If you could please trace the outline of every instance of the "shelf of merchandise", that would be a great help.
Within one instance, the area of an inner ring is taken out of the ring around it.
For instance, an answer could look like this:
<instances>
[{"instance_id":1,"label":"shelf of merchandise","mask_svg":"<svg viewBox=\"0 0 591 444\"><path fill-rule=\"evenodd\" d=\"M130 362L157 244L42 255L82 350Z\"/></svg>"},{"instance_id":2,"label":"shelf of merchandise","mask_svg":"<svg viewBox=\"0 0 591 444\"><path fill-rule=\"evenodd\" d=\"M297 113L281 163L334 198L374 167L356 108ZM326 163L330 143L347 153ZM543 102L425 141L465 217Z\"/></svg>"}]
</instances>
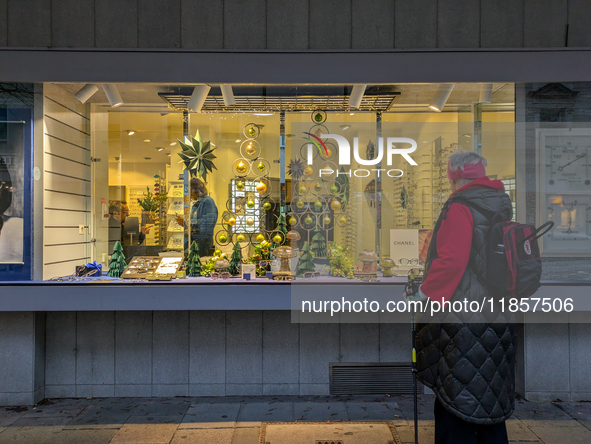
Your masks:
<instances>
[{"instance_id":1,"label":"shelf of merchandise","mask_svg":"<svg viewBox=\"0 0 591 444\"><path fill-rule=\"evenodd\" d=\"M168 198L166 211L167 219L166 230L168 239L166 245L167 250L174 251L183 251L184 247L184 229L178 230L174 230L169 227L172 222L177 226L175 218L177 214L182 215L184 214L184 196L181 190L181 195L171 195L176 187L180 185L182 190L183 180L168 180ZM170 211L170 207L176 203L180 203L178 211ZM170 215L175 215L171 217L167 217Z\"/></svg>"}]
</instances>

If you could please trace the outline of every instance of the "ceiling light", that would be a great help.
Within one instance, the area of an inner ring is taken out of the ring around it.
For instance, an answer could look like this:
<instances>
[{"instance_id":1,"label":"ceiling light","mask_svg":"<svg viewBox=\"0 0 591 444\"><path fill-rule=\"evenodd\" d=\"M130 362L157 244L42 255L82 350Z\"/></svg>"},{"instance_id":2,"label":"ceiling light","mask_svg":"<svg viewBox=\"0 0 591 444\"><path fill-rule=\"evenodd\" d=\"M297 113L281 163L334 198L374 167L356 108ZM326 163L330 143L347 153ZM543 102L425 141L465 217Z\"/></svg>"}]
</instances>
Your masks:
<instances>
[{"instance_id":1,"label":"ceiling light","mask_svg":"<svg viewBox=\"0 0 591 444\"><path fill-rule=\"evenodd\" d=\"M162 147L156 147L156 150L160 152L161 150L162 152L164 148Z\"/></svg>"},{"instance_id":2,"label":"ceiling light","mask_svg":"<svg viewBox=\"0 0 591 444\"><path fill-rule=\"evenodd\" d=\"M123 101L115 84L103 84L103 89L112 108L113 107L117 107L122 105Z\"/></svg>"},{"instance_id":3,"label":"ceiling light","mask_svg":"<svg viewBox=\"0 0 591 444\"><path fill-rule=\"evenodd\" d=\"M355 115L353 114L355 113L350 113L351 116Z\"/></svg>"},{"instance_id":4,"label":"ceiling light","mask_svg":"<svg viewBox=\"0 0 591 444\"><path fill-rule=\"evenodd\" d=\"M169 144L171 145L169 146L175 146L177 142L173 142Z\"/></svg>"},{"instance_id":5,"label":"ceiling light","mask_svg":"<svg viewBox=\"0 0 591 444\"><path fill-rule=\"evenodd\" d=\"M151 139L143 139L143 142L147 142L145 143L151 142Z\"/></svg>"},{"instance_id":6,"label":"ceiling light","mask_svg":"<svg viewBox=\"0 0 591 444\"><path fill-rule=\"evenodd\" d=\"M445 105L455 85L453 84L441 84L433 99L429 105L430 108L438 112L441 112Z\"/></svg>"},{"instance_id":7,"label":"ceiling light","mask_svg":"<svg viewBox=\"0 0 591 444\"><path fill-rule=\"evenodd\" d=\"M171 153L168 153L168 157L171 157Z\"/></svg>"},{"instance_id":8,"label":"ceiling light","mask_svg":"<svg viewBox=\"0 0 591 444\"><path fill-rule=\"evenodd\" d=\"M136 133L135 132L134 130L128 130L127 133L128 136L131 136Z\"/></svg>"},{"instance_id":9,"label":"ceiling light","mask_svg":"<svg viewBox=\"0 0 591 444\"><path fill-rule=\"evenodd\" d=\"M196 85L191 97L187 105L188 109L197 113L200 113L209 92L211 88L207 85Z\"/></svg>"},{"instance_id":10,"label":"ceiling light","mask_svg":"<svg viewBox=\"0 0 591 444\"><path fill-rule=\"evenodd\" d=\"M252 113L256 116L271 116L274 114L272 113L258 112L260 113Z\"/></svg>"},{"instance_id":11,"label":"ceiling light","mask_svg":"<svg viewBox=\"0 0 591 444\"><path fill-rule=\"evenodd\" d=\"M340 125L340 127L342 130L346 130L350 128L350 125Z\"/></svg>"},{"instance_id":12,"label":"ceiling light","mask_svg":"<svg viewBox=\"0 0 591 444\"><path fill-rule=\"evenodd\" d=\"M469 138L473 136L470 134L463 134L463 136Z\"/></svg>"},{"instance_id":13,"label":"ceiling light","mask_svg":"<svg viewBox=\"0 0 591 444\"><path fill-rule=\"evenodd\" d=\"M86 85L79 90L79 91L74 94L77 100L79 101L83 104L88 100L98 91L98 87L96 85L92 84L86 84Z\"/></svg>"},{"instance_id":14,"label":"ceiling light","mask_svg":"<svg viewBox=\"0 0 591 444\"><path fill-rule=\"evenodd\" d=\"M220 85L221 92L223 97L224 105L225 106L227 107L236 105L235 104L235 100L233 92L232 87L231 85Z\"/></svg>"},{"instance_id":15,"label":"ceiling light","mask_svg":"<svg viewBox=\"0 0 591 444\"><path fill-rule=\"evenodd\" d=\"M363 84L359 85L354 85L350 94L348 104L352 108L359 108L367 86L368 85Z\"/></svg>"},{"instance_id":16,"label":"ceiling light","mask_svg":"<svg viewBox=\"0 0 591 444\"><path fill-rule=\"evenodd\" d=\"M241 139L237 139L236 138L235 143L240 143L241 141Z\"/></svg>"},{"instance_id":17,"label":"ceiling light","mask_svg":"<svg viewBox=\"0 0 591 444\"><path fill-rule=\"evenodd\" d=\"M492 98L492 92L493 84L491 83L485 83L481 85L479 103L490 103Z\"/></svg>"}]
</instances>

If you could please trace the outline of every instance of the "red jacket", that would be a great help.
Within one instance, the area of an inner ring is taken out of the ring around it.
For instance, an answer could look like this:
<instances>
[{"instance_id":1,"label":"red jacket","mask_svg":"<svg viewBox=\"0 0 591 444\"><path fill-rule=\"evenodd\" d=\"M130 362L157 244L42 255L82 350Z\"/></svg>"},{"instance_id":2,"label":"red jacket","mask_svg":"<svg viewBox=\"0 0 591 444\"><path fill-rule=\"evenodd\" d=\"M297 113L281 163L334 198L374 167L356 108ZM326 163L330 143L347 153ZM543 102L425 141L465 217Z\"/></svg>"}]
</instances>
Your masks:
<instances>
[{"instance_id":1,"label":"red jacket","mask_svg":"<svg viewBox=\"0 0 591 444\"><path fill-rule=\"evenodd\" d=\"M427 278L420 287L420 293L434 301L440 302L444 299L450 301L465 271L469 261L474 224L471 212L466 206L460 203L452 203L445 218L442 222L436 237L438 257L432 261ZM504 184L499 180L491 180L484 176L469 183L455 191L452 196L461 190L486 187L504 191Z\"/></svg>"}]
</instances>

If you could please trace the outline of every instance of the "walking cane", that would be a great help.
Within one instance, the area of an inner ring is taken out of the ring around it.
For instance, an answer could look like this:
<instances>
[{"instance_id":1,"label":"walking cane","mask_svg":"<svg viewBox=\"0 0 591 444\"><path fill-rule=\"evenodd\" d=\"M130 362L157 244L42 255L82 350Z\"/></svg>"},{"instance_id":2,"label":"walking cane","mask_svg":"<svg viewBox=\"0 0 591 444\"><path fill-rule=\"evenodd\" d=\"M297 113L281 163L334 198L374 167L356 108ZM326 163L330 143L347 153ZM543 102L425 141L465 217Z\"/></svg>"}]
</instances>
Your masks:
<instances>
[{"instance_id":1,"label":"walking cane","mask_svg":"<svg viewBox=\"0 0 591 444\"><path fill-rule=\"evenodd\" d=\"M416 329L415 316L416 304L411 312L412 351L412 362L411 369L413 376L413 400L414 414L415 444L418 444L418 400L417 377L416 343ZM422 270L418 269L410 269L408 277L408 281L405 290L406 295L411 298L418 294L419 287L422 282Z\"/></svg>"},{"instance_id":2,"label":"walking cane","mask_svg":"<svg viewBox=\"0 0 591 444\"><path fill-rule=\"evenodd\" d=\"M411 313L411 317L412 343L412 363L413 385L413 392L414 414L414 424L415 444L418 444L418 405L417 374L416 351L416 336L415 314L414 309Z\"/></svg>"}]
</instances>

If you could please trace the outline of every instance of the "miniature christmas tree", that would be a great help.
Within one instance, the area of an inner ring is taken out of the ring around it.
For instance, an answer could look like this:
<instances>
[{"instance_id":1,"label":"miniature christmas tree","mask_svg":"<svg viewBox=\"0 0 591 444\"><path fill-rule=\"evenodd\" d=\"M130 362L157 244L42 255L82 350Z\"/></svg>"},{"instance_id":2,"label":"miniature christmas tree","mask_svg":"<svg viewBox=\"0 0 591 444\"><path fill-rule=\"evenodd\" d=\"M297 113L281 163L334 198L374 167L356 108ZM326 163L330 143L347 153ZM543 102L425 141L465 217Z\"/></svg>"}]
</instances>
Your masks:
<instances>
[{"instance_id":1,"label":"miniature christmas tree","mask_svg":"<svg viewBox=\"0 0 591 444\"><path fill-rule=\"evenodd\" d=\"M202 264L200 260L200 256L198 252L198 247L196 241L193 241L189 250L189 255L187 259L186 268L187 276L192 277L196 277L201 276Z\"/></svg>"},{"instance_id":2,"label":"miniature christmas tree","mask_svg":"<svg viewBox=\"0 0 591 444\"><path fill-rule=\"evenodd\" d=\"M320 227L317 225L313 232L312 242L311 245L311 249L315 257L326 257L326 239Z\"/></svg>"},{"instance_id":3,"label":"miniature christmas tree","mask_svg":"<svg viewBox=\"0 0 591 444\"><path fill-rule=\"evenodd\" d=\"M307 272L315 272L315 267L313 261L313 256L311 252L309 247L308 242L305 242L302 251L303 253L300 258L298 262L297 269L297 276L301 277Z\"/></svg>"},{"instance_id":4,"label":"miniature christmas tree","mask_svg":"<svg viewBox=\"0 0 591 444\"><path fill-rule=\"evenodd\" d=\"M109 266L109 271L107 275L110 277L120 277L123 272L127 266L123 252L123 249L120 242L118 241L114 244L113 252Z\"/></svg>"},{"instance_id":5,"label":"miniature christmas tree","mask_svg":"<svg viewBox=\"0 0 591 444\"><path fill-rule=\"evenodd\" d=\"M275 235L273 238L273 243L272 248L274 249L278 247L283 243L286 238L286 235L288 231L287 229L287 225L285 217L282 213L278 218L277 226L276 230L282 233L281 235L280 233L281 241L276 243L275 239Z\"/></svg>"},{"instance_id":6,"label":"miniature christmas tree","mask_svg":"<svg viewBox=\"0 0 591 444\"><path fill-rule=\"evenodd\" d=\"M242 255L241 248L239 242L234 243L233 251L231 257L229 270L228 270L231 275L238 275L240 272L240 266L242 262Z\"/></svg>"}]
</instances>

